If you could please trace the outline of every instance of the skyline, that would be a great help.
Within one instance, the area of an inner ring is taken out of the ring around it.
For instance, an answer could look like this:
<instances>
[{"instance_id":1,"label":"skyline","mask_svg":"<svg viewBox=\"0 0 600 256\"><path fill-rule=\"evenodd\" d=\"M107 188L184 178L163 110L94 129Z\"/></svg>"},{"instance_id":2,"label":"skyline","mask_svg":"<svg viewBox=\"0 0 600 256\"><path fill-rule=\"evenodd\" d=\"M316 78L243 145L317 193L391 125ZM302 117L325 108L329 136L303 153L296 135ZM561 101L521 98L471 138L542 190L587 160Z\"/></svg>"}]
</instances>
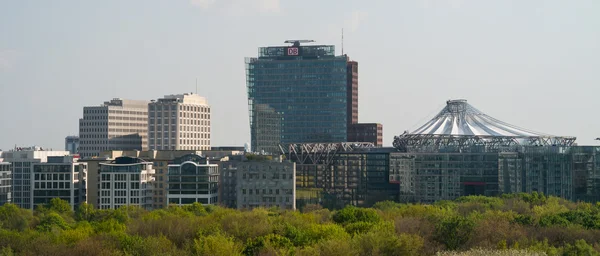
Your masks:
<instances>
[{"instance_id":1,"label":"skyline","mask_svg":"<svg viewBox=\"0 0 600 256\"><path fill-rule=\"evenodd\" d=\"M582 1L565 6L559 1L507 1L492 3L465 1L419 1L408 3L381 0L385 5L366 4L359 1L348 1L346 5L308 1L302 3L272 0L249 1L229 0L155 1L108 1L98 4L69 1L25 1L0 3L0 34L6 39L0 41L0 100L5 120L0 129L0 149L7 150L15 146L37 145L46 148L63 149L65 136L78 134L78 122L84 106L96 106L113 98L148 100L157 99L165 95L195 92L197 78L199 95L206 97L213 109L212 124L212 146L240 146L250 142L244 63L244 57L256 56L258 47L283 45L286 39L313 39L318 44L336 45L336 54L341 54L341 29L344 28L344 52L359 63L359 122L381 122L384 126L384 146L390 146L394 137L406 130L412 131L433 118L446 100L464 98L484 112L508 123L539 132L560 136L575 136L579 145L597 145L595 128L600 126L600 121L588 115L600 106L597 100L600 62L600 30L600 17L593 16L600 11L600 2ZM322 8L310 8L318 3Z\"/></svg>"}]
</instances>

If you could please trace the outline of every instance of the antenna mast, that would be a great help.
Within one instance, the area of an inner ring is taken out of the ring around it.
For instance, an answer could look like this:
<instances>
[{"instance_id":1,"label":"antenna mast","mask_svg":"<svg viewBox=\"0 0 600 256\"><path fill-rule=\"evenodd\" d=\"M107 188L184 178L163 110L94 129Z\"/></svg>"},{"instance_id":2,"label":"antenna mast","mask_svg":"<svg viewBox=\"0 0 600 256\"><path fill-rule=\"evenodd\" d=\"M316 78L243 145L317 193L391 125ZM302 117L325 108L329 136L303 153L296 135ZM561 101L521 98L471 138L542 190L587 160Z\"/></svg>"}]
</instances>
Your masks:
<instances>
[{"instance_id":1,"label":"antenna mast","mask_svg":"<svg viewBox=\"0 0 600 256\"><path fill-rule=\"evenodd\" d=\"M196 94L198 94L197 91L198 87L197 89L197 81L198 81L196 77L196 85L195 83L196 89Z\"/></svg>"},{"instance_id":2,"label":"antenna mast","mask_svg":"<svg viewBox=\"0 0 600 256\"><path fill-rule=\"evenodd\" d=\"M341 45L342 55L344 55L344 36L343 29L342 27L341 40Z\"/></svg>"}]
</instances>

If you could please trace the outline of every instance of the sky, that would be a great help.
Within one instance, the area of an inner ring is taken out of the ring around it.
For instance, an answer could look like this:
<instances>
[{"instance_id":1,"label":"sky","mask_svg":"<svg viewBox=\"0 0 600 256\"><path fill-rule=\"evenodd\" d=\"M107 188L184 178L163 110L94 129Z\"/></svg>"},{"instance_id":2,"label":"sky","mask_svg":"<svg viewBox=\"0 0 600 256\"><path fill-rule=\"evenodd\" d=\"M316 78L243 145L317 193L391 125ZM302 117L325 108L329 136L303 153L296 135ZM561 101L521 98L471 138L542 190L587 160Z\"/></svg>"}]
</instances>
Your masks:
<instances>
[{"instance_id":1,"label":"sky","mask_svg":"<svg viewBox=\"0 0 600 256\"><path fill-rule=\"evenodd\" d=\"M244 57L257 56L257 47L281 45L288 39L312 39L318 43L335 45L337 54L341 54L341 31L344 30L344 52L359 63L359 122L381 122L384 127L384 145L391 145L394 136L419 127L441 110L448 99L467 99L469 103L490 116L517 126L548 134L577 137L579 145L600 145L594 138L600 137L600 117L595 115L600 106L600 0L565 1L561 0L371 0L302 0L105 0L101 1L55 0L0 0L0 149L33 145L56 149L64 149L64 136L78 134L78 119L82 117L83 106L95 106L113 98L148 100L160 98L164 95L196 91L207 98L212 109L212 146L241 146L250 141L244 63Z\"/></svg>"}]
</instances>

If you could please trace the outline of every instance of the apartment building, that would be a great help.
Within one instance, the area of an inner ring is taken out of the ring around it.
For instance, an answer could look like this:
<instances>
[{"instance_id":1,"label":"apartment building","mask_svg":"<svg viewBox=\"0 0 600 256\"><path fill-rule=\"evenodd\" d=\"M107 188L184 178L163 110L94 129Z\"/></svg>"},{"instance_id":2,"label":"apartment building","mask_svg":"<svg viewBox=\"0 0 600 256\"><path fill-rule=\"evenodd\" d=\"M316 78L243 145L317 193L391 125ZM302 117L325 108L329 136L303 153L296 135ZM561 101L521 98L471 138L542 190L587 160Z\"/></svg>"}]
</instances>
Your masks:
<instances>
[{"instance_id":1,"label":"apartment building","mask_svg":"<svg viewBox=\"0 0 600 256\"><path fill-rule=\"evenodd\" d=\"M146 150L148 146L147 141L148 119L148 101L129 100L117 98L106 102L99 106L92 106L84 107L83 112L83 117L79 122L79 154L83 157L99 156L100 153L107 150Z\"/></svg>"},{"instance_id":2,"label":"apartment building","mask_svg":"<svg viewBox=\"0 0 600 256\"><path fill-rule=\"evenodd\" d=\"M148 106L148 120L149 143L150 149L159 150L210 150L210 121L211 117L210 108L205 98L193 93L186 93L177 95L167 95L160 99L151 102Z\"/></svg>"},{"instance_id":3,"label":"apartment building","mask_svg":"<svg viewBox=\"0 0 600 256\"><path fill-rule=\"evenodd\" d=\"M122 206L131 205L136 205L148 210L153 210L153 193L154 189L153 185L155 170L153 169L152 162L148 162L142 159L124 156L126 157L118 157L114 160L107 163L99 163L100 167L98 175L98 182L99 186L98 193L98 209L116 209Z\"/></svg>"},{"instance_id":4,"label":"apartment building","mask_svg":"<svg viewBox=\"0 0 600 256\"><path fill-rule=\"evenodd\" d=\"M32 210L39 206L43 206L47 204L54 198L59 198L66 201L70 204L72 210L74 210L82 203L87 201L87 184L86 186L87 163L80 163L72 156L49 156L46 163L32 163L32 177L31 184L33 184L32 192L30 196L31 206Z\"/></svg>"}]
</instances>

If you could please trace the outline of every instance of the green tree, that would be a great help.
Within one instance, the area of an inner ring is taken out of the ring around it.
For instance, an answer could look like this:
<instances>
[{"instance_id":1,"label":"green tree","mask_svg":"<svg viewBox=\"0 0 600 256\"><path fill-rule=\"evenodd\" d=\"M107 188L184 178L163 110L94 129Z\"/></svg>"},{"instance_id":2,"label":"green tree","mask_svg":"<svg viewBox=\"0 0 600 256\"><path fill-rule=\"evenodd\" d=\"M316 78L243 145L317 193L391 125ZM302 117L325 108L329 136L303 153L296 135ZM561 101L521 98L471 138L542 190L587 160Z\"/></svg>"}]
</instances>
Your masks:
<instances>
[{"instance_id":1,"label":"green tree","mask_svg":"<svg viewBox=\"0 0 600 256\"><path fill-rule=\"evenodd\" d=\"M40 220L39 224L36 228L37 230L46 232L51 231L56 228L64 230L69 228L68 224L65 221L62 216L54 212L50 212L52 213L45 214Z\"/></svg>"},{"instance_id":2,"label":"green tree","mask_svg":"<svg viewBox=\"0 0 600 256\"><path fill-rule=\"evenodd\" d=\"M8 203L0 206L0 227L7 229L14 230L23 231L28 228L29 228L29 224L33 218L33 215L31 211L23 209L21 209L14 204Z\"/></svg>"},{"instance_id":3,"label":"green tree","mask_svg":"<svg viewBox=\"0 0 600 256\"><path fill-rule=\"evenodd\" d=\"M360 222L377 223L381 221L381 217L377 214L376 210L372 209L363 208L359 208L352 206L348 206L338 211L333 215L334 222L341 224L347 224L356 222Z\"/></svg>"},{"instance_id":4,"label":"green tree","mask_svg":"<svg viewBox=\"0 0 600 256\"><path fill-rule=\"evenodd\" d=\"M67 214L72 213L72 209L70 204L66 201L59 198L53 198L48 204L46 207L51 211L61 214Z\"/></svg>"},{"instance_id":5,"label":"green tree","mask_svg":"<svg viewBox=\"0 0 600 256\"><path fill-rule=\"evenodd\" d=\"M96 211L92 205L85 202L83 202L76 210L75 215L75 219L79 221L90 221L94 218Z\"/></svg>"},{"instance_id":6,"label":"green tree","mask_svg":"<svg viewBox=\"0 0 600 256\"><path fill-rule=\"evenodd\" d=\"M232 256L241 255L242 250L240 245L236 243L232 237L229 237L220 233L208 236L203 236L197 239L195 239L192 248L194 255L201 255L224 256Z\"/></svg>"},{"instance_id":7,"label":"green tree","mask_svg":"<svg viewBox=\"0 0 600 256\"><path fill-rule=\"evenodd\" d=\"M590 245L584 240L577 240L574 245L568 244L565 246L564 250L563 255L568 256L595 256L600 255L597 251L595 251L593 247Z\"/></svg>"},{"instance_id":8,"label":"green tree","mask_svg":"<svg viewBox=\"0 0 600 256\"><path fill-rule=\"evenodd\" d=\"M463 245L470 239L475 223L468 218L460 216L452 216L444 219L436 225L436 240L441 243L446 245L447 248L451 250L455 250L460 248Z\"/></svg>"}]
</instances>

